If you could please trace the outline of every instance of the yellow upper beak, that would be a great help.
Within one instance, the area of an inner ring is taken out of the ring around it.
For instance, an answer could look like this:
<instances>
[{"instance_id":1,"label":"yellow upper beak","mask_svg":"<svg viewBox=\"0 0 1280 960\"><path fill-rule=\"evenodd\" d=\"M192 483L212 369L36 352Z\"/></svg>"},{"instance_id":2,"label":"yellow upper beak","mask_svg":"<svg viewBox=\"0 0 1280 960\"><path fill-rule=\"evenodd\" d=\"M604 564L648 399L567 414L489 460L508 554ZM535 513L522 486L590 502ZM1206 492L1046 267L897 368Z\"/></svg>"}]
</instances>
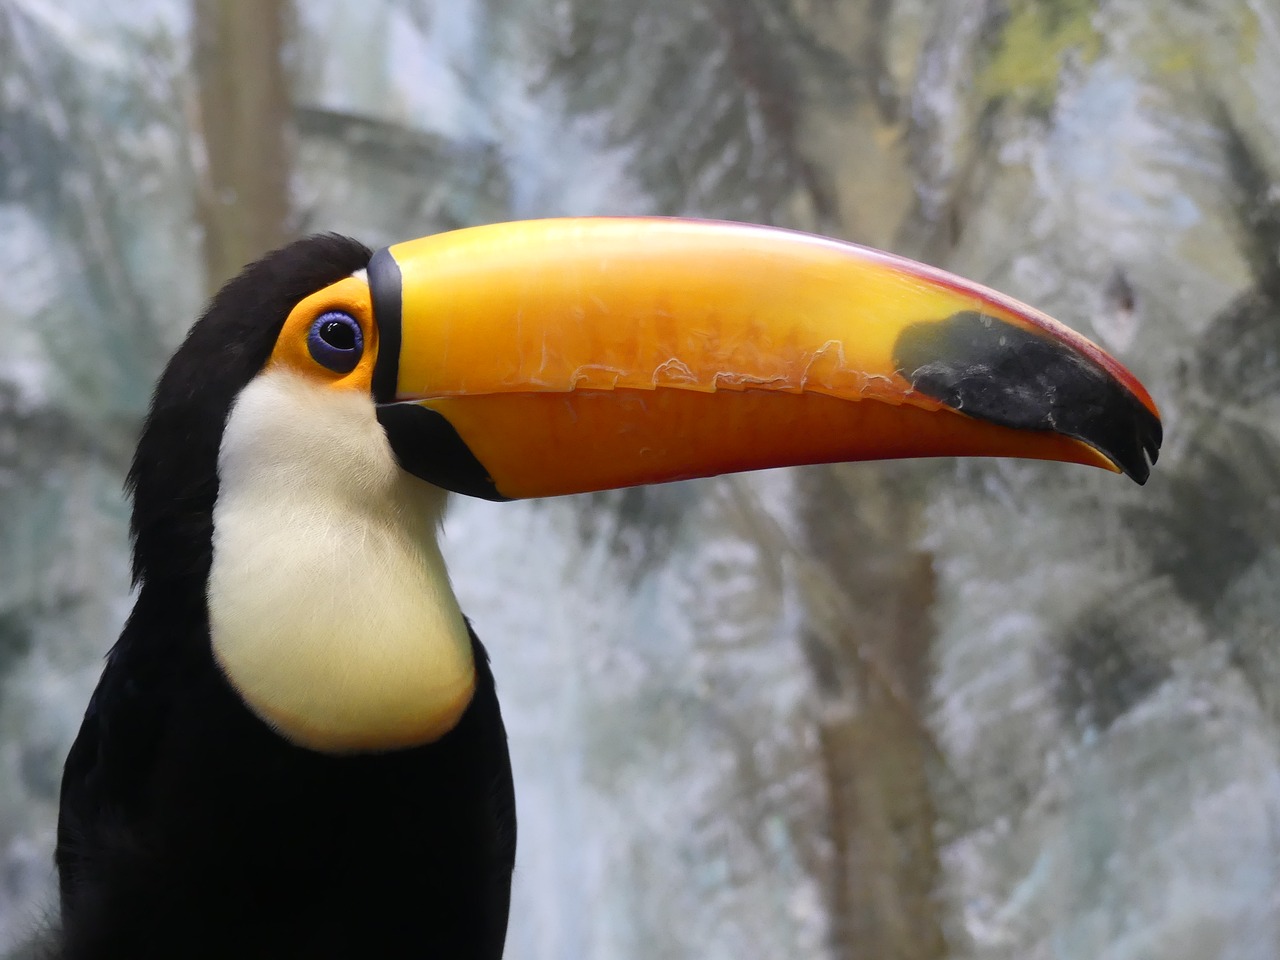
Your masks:
<instances>
[{"instance_id":1,"label":"yellow upper beak","mask_svg":"<svg viewBox=\"0 0 1280 960\"><path fill-rule=\"evenodd\" d=\"M734 223L626 218L545 220L476 227L398 244L376 253L368 271L380 341L374 382L380 417L405 468L450 489L499 499L555 495L790 464L917 456L996 455L1080 462L1124 471L1144 483L1161 441L1158 410L1138 381L1100 348L1044 315L981 286L889 254L800 233Z\"/></svg>"}]
</instances>

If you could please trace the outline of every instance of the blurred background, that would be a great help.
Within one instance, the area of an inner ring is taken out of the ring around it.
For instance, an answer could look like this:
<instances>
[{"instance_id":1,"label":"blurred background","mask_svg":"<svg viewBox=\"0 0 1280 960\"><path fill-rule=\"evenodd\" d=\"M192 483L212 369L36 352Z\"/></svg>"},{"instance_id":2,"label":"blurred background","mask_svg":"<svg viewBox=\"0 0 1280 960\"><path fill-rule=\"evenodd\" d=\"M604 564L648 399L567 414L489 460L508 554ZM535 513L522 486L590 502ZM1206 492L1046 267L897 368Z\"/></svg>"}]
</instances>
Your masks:
<instances>
[{"instance_id":1,"label":"blurred background","mask_svg":"<svg viewBox=\"0 0 1280 960\"><path fill-rule=\"evenodd\" d=\"M543 503L453 503L444 544L461 602L490 648L512 740L521 823L510 959L675 958L1254 960L1280 957L1280 118L1280 0L142 0L0 0L0 887L0 954L17 949L53 908L51 854L61 762L129 603L124 475L155 376L212 289L258 253L308 231L343 230L375 245L472 223L561 214L662 213L741 219L816 230L922 258L1030 301L1097 340L1135 370L1163 406L1168 443L1148 486L1082 467L997 461L927 461L781 471Z\"/></svg>"}]
</instances>

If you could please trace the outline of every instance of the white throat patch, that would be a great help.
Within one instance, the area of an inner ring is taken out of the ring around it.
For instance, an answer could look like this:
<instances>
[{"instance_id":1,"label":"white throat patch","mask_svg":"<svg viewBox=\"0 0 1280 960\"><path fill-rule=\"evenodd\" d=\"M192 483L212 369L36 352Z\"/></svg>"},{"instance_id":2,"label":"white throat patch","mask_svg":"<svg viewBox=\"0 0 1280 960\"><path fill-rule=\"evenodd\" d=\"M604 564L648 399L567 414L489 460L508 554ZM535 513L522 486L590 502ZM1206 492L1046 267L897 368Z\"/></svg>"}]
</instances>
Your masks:
<instances>
[{"instance_id":1,"label":"white throat patch","mask_svg":"<svg viewBox=\"0 0 1280 960\"><path fill-rule=\"evenodd\" d=\"M219 454L219 492L214 512L213 559L207 595L212 644L217 662L246 705L293 743L324 752L382 751L436 740L454 727L474 693L475 666L468 632L448 579L436 538L446 493L404 472L397 464L368 396L318 385L282 367L268 367L241 392L227 420Z\"/></svg>"}]
</instances>

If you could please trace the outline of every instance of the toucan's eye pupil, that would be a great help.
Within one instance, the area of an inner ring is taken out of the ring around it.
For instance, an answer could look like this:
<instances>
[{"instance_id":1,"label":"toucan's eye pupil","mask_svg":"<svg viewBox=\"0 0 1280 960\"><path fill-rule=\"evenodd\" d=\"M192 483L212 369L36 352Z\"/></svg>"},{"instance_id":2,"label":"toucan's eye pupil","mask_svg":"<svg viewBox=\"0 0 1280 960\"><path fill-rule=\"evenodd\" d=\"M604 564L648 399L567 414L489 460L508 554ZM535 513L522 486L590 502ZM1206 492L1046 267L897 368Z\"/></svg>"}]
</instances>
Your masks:
<instances>
[{"instance_id":1,"label":"toucan's eye pupil","mask_svg":"<svg viewBox=\"0 0 1280 960\"><path fill-rule=\"evenodd\" d=\"M326 368L337 373L349 373L357 366L363 351L363 336L359 323L348 314L331 310L320 316L312 323L308 336L308 349L313 359Z\"/></svg>"},{"instance_id":2,"label":"toucan's eye pupil","mask_svg":"<svg viewBox=\"0 0 1280 960\"><path fill-rule=\"evenodd\" d=\"M319 331L319 337L328 344L338 350L353 350L356 345L356 334L350 325L338 321L330 320L322 324Z\"/></svg>"}]
</instances>

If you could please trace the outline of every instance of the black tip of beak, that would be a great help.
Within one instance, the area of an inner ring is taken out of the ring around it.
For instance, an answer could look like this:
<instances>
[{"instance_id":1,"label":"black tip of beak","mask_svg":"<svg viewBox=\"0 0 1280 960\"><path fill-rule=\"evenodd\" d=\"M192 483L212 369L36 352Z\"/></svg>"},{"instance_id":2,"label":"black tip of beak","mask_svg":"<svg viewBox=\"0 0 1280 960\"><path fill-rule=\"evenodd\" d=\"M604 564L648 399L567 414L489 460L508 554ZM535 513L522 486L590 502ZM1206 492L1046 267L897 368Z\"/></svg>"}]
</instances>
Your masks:
<instances>
[{"instance_id":1,"label":"black tip of beak","mask_svg":"<svg viewBox=\"0 0 1280 960\"><path fill-rule=\"evenodd\" d=\"M924 322L904 328L893 348L896 368L917 390L970 417L1021 430L1050 431L1082 441L1104 454L1134 481L1144 485L1157 458L1163 434L1160 419L1113 374L1069 344L977 312L964 311L940 322Z\"/></svg>"}]
</instances>

